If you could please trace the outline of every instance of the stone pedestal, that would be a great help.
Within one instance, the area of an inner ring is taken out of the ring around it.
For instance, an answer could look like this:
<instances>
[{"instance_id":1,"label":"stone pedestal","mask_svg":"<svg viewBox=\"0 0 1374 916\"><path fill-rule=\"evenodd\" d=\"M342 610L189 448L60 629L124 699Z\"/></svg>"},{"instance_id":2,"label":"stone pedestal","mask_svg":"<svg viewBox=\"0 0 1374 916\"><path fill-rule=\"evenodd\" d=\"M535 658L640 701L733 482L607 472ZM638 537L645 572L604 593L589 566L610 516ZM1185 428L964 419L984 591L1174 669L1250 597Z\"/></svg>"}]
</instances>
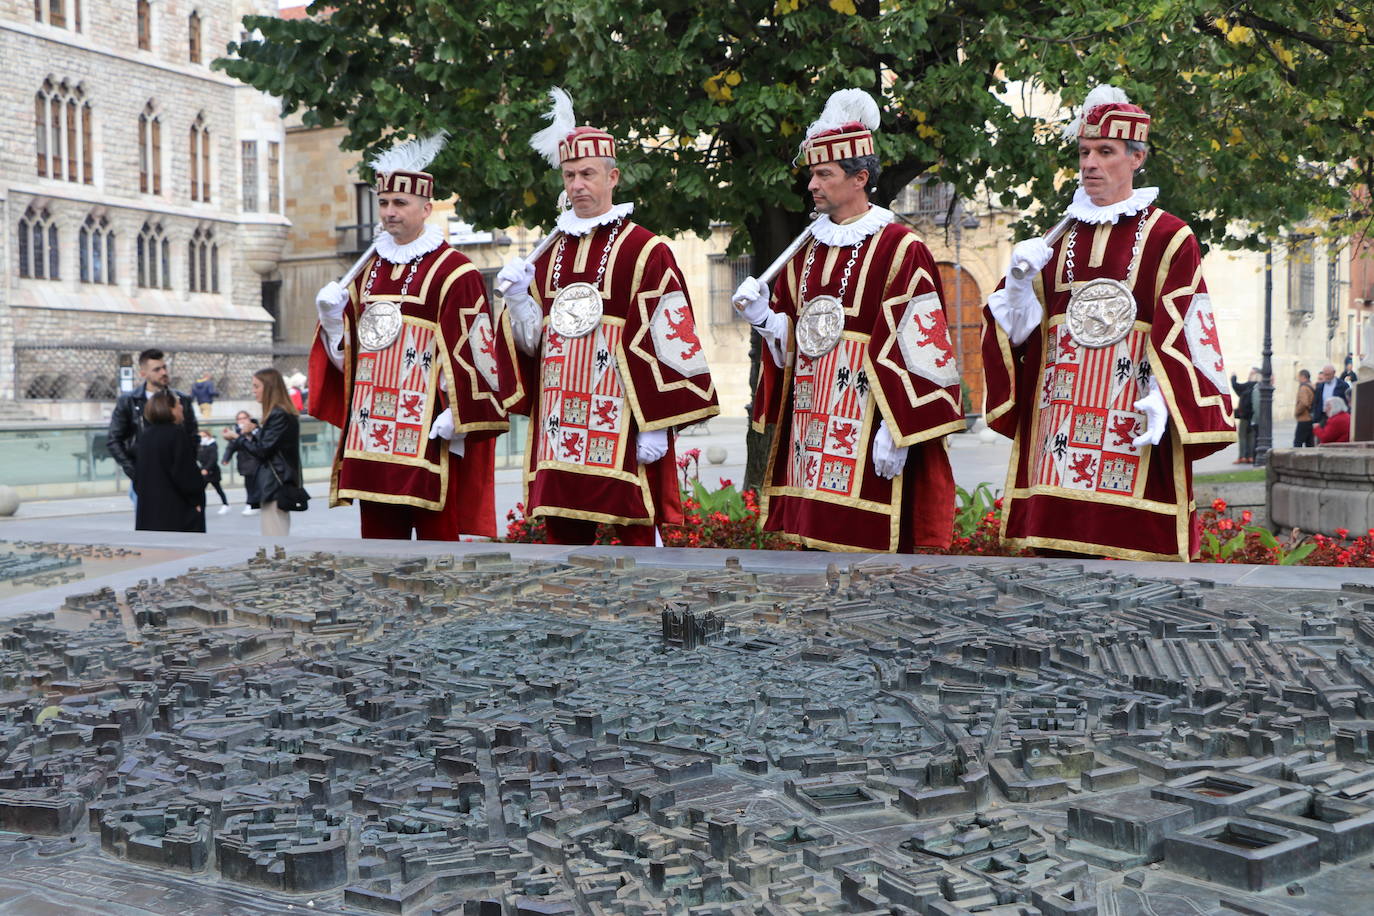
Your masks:
<instances>
[{"instance_id":1,"label":"stone pedestal","mask_svg":"<svg viewBox=\"0 0 1374 916\"><path fill-rule=\"evenodd\" d=\"M1361 442L1325 445L1315 448L1277 449L1270 452L1266 485L1270 527L1280 532L1296 526L1305 532L1334 535L1337 529L1345 529L1354 534L1362 534L1374 527L1374 444Z\"/></svg>"},{"instance_id":2,"label":"stone pedestal","mask_svg":"<svg viewBox=\"0 0 1374 916\"><path fill-rule=\"evenodd\" d=\"M1351 442L1374 442L1374 379L1358 380L1352 387L1350 409L1352 414L1351 435Z\"/></svg>"}]
</instances>

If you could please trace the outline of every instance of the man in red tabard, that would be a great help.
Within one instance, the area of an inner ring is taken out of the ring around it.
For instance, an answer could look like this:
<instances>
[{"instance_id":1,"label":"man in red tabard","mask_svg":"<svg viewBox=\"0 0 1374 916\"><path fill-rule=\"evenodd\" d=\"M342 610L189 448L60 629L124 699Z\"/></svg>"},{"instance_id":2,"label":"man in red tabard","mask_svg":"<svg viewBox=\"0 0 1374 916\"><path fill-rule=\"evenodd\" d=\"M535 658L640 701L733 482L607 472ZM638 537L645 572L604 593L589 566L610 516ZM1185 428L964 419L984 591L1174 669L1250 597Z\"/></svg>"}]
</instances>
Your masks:
<instances>
[{"instance_id":1,"label":"man in red tabard","mask_svg":"<svg viewBox=\"0 0 1374 916\"><path fill-rule=\"evenodd\" d=\"M497 281L510 284L506 296L511 329L525 358L520 363L527 400L510 408L532 416L525 475L527 515L543 520L548 541L561 544L592 544L598 522L615 525L615 537L627 545L654 546L657 525L682 523L671 430L718 414L716 394L697 333L685 283L666 241L629 219L633 204L613 204L613 192L619 178L613 138L602 130L576 127L569 98L555 89L551 125L533 138L530 144L560 170L571 207L557 219L558 240L532 264L515 257L503 269Z\"/></svg>"},{"instance_id":2,"label":"man in red tabard","mask_svg":"<svg viewBox=\"0 0 1374 916\"><path fill-rule=\"evenodd\" d=\"M986 417L990 427L1014 440L1005 493L1002 536L1014 547L1131 559L1190 559L1198 551L1199 535L1192 493L1192 462L1236 440L1229 388L1210 299L1202 276L1199 244L1184 221L1154 206L1157 188L1133 188L1133 178L1146 159L1150 116L1117 89L1103 85L1092 92L1066 135L1077 140L1081 181L1067 215L1074 218L1061 238L1021 241L1012 252L1012 268L986 306L982 351L986 381Z\"/></svg>"},{"instance_id":3,"label":"man in red tabard","mask_svg":"<svg viewBox=\"0 0 1374 916\"><path fill-rule=\"evenodd\" d=\"M960 377L948 335L939 277L932 255L912 230L893 221L892 212L868 202L880 172L871 134L880 121L876 102L860 89L834 93L801 146L811 177L809 188L820 216L812 222L811 237L776 278L772 294L752 276L742 283L733 300L769 346L754 403L754 428L776 423L761 504L765 527L807 546L830 550L889 552L948 546L953 528L954 484L943 437L966 426L960 409Z\"/></svg>"},{"instance_id":4,"label":"man in red tabard","mask_svg":"<svg viewBox=\"0 0 1374 916\"><path fill-rule=\"evenodd\" d=\"M311 352L309 385L312 414L342 429L332 471L331 506L360 500L361 534L366 538L457 540L461 534L495 537L494 488L494 438L508 427L503 403L516 394L513 351L498 319L494 324L480 273L465 256L447 244L441 231L424 223L432 209L433 178L428 172L386 168L388 152L376 159L378 204L383 230L376 239L376 251L347 288L331 282L316 296L321 328Z\"/></svg>"}]
</instances>

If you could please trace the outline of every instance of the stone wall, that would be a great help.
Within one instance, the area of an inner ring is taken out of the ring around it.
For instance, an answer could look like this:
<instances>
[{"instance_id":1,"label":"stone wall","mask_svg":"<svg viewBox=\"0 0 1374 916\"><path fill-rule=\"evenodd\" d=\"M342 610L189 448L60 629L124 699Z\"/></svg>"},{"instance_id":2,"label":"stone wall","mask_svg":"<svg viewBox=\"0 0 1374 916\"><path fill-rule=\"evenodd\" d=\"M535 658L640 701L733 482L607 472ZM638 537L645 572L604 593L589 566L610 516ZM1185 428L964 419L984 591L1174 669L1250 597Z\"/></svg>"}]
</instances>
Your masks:
<instances>
[{"instance_id":1,"label":"stone wall","mask_svg":"<svg viewBox=\"0 0 1374 916\"><path fill-rule=\"evenodd\" d=\"M270 361L274 350L272 322L262 308L262 281L274 279L289 225L280 210L268 212L268 142L278 142L284 171L285 133L277 102L214 71L211 66L242 33L243 15L276 12L270 0L157 0L152 5L152 48L139 50L135 3L84 3L80 31L69 14L66 28L35 20L33 5L25 0L0 0L0 116L12 128L0 135L0 206L3 279L0 283L0 397L95 397L113 382L118 355L153 346L180 353L172 368L174 380L188 380L206 369L223 382L227 395L246 394L248 374ZM74 180L38 174L34 97L47 80L90 109L90 176ZM29 210L48 212L59 236L59 279L19 277L17 225ZM77 238L87 217L106 220L115 237L114 282L82 282ZM138 285L137 241L144 224L160 226L169 248L170 287ZM150 103L160 123L160 190L141 189L139 117ZM189 244L196 231L210 232L217 247L218 291L192 291ZM198 117L210 134L210 200L192 199L191 129ZM188 23L193 10L201 19L201 62L188 59ZM257 174L245 173L241 142L257 143ZM244 184L256 188L257 206L244 210Z\"/></svg>"},{"instance_id":2,"label":"stone wall","mask_svg":"<svg viewBox=\"0 0 1374 916\"><path fill-rule=\"evenodd\" d=\"M1361 535L1374 527L1374 447L1367 443L1342 443L1311 448L1277 449L1270 452L1266 483L1270 526L1281 532L1296 527L1307 533L1317 532L1335 536L1337 529L1344 529L1354 535Z\"/></svg>"}]
</instances>

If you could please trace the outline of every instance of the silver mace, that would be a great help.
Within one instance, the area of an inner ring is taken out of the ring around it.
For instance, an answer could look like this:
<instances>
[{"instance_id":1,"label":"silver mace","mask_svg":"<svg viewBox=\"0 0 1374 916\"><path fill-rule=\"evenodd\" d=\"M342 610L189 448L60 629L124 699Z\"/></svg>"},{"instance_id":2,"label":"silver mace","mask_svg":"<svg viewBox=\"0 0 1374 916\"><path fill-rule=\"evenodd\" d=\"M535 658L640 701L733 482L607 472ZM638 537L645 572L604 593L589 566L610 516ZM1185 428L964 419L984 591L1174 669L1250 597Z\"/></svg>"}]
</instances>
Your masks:
<instances>
[{"instance_id":1,"label":"silver mace","mask_svg":"<svg viewBox=\"0 0 1374 916\"><path fill-rule=\"evenodd\" d=\"M790 260L813 235L812 226L808 225L775 259L756 279L761 284L767 284L780 272ZM738 308L747 304L748 300L741 298L734 298L732 303ZM813 221L819 216L818 212L813 210L809 218Z\"/></svg>"}]
</instances>

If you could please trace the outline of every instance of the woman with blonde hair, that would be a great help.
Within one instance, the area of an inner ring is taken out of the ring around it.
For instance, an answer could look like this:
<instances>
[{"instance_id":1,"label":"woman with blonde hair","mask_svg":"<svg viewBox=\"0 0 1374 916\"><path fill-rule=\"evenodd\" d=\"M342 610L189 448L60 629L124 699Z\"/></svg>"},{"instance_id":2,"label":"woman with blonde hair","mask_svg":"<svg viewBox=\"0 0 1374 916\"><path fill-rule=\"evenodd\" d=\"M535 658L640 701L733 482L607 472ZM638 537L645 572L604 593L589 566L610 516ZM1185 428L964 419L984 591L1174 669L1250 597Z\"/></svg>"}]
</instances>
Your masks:
<instances>
[{"instance_id":1,"label":"woman with blonde hair","mask_svg":"<svg viewBox=\"0 0 1374 916\"><path fill-rule=\"evenodd\" d=\"M262 422L256 437L241 437L236 430L227 430L222 434L228 441L241 440L240 448L255 457L259 463L256 481L261 501L260 532L268 536L283 536L290 533L290 515L278 505L279 491L284 487L298 487L302 483L299 416L279 371L269 366L254 373L252 385L254 396L262 406Z\"/></svg>"}]
</instances>

